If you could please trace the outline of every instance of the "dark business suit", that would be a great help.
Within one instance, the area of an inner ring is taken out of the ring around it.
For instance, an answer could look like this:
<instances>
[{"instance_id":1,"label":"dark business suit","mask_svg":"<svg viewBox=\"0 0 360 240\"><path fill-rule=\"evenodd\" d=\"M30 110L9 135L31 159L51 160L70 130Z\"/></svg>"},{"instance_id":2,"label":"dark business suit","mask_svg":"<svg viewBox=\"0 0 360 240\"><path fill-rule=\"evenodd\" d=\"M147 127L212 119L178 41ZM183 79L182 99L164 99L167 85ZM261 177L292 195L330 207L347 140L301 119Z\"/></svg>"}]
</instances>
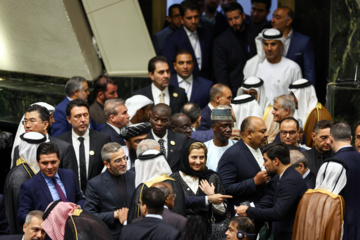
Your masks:
<instances>
[{"instance_id":1,"label":"dark business suit","mask_svg":"<svg viewBox=\"0 0 360 240\"><path fill-rule=\"evenodd\" d=\"M78 171L75 152L71 144L68 143L58 138L52 137L54 136L49 136L49 141L57 146L59 150L60 158L60 163L59 168L72 169L76 175L78 175ZM19 157L19 146L17 146L14 150L13 166L16 166L16 162Z\"/></svg>"},{"instance_id":2,"label":"dark business suit","mask_svg":"<svg viewBox=\"0 0 360 240\"><path fill-rule=\"evenodd\" d=\"M145 217L140 221L130 224L124 227L121 233L120 240L158 240L162 239L171 240L181 239L181 232L169 224L160 219L152 217Z\"/></svg>"},{"instance_id":3,"label":"dark business suit","mask_svg":"<svg viewBox=\"0 0 360 240\"><path fill-rule=\"evenodd\" d=\"M167 142L168 144L167 149L168 147L167 155L166 159L173 173L180 170L180 162L183 155L183 147L186 145L187 139L186 135L184 134L174 132L169 129L168 128ZM154 139L154 137L152 133L152 131L151 130L148 134L148 138L150 139Z\"/></svg>"},{"instance_id":4,"label":"dark business suit","mask_svg":"<svg viewBox=\"0 0 360 240\"><path fill-rule=\"evenodd\" d=\"M272 232L274 236L274 239L291 240L295 217L298 204L302 196L307 189L306 183L302 177L294 168L290 166L284 171L280 181L278 176L275 177L267 184L272 186L272 189L267 192L259 202L255 204L256 208L250 207L247 210L247 216L252 219L267 221L272 221Z\"/></svg>"},{"instance_id":5,"label":"dark business suit","mask_svg":"<svg viewBox=\"0 0 360 240\"><path fill-rule=\"evenodd\" d=\"M309 189L314 189L315 187L316 179L316 175L310 170L309 174L304 178L306 184Z\"/></svg>"},{"instance_id":6,"label":"dark business suit","mask_svg":"<svg viewBox=\"0 0 360 240\"><path fill-rule=\"evenodd\" d=\"M188 220L184 216L171 212L169 209L165 208L164 208L162 216L163 217L163 221L169 224L180 231L182 234L182 238L183 240L190 236L187 235L187 226Z\"/></svg>"},{"instance_id":7,"label":"dark business suit","mask_svg":"<svg viewBox=\"0 0 360 240\"><path fill-rule=\"evenodd\" d=\"M2 235L4 236L0 236L0 240L22 240L23 236L24 235Z\"/></svg>"},{"instance_id":8,"label":"dark business suit","mask_svg":"<svg viewBox=\"0 0 360 240\"><path fill-rule=\"evenodd\" d=\"M333 152L330 148L330 150L329 152L323 155L323 159L316 159L316 154L319 154L316 149L314 146L313 148L304 152L304 153L309 159L308 167L310 168L311 172L312 172L316 175L318 172L321 166L326 159L332 157L334 153Z\"/></svg>"},{"instance_id":9,"label":"dark business suit","mask_svg":"<svg viewBox=\"0 0 360 240\"><path fill-rule=\"evenodd\" d=\"M165 43L166 38L174 32L174 30L169 26L167 26L167 27L163 29L154 35L152 39L153 44L155 51L157 55L161 55L162 53L163 48Z\"/></svg>"},{"instance_id":10,"label":"dark business suit","mask_svg":"<svg viewBox=\"0 0 360 240\"><path fill-rule=\"evenodd\" d=\"M214 73L216 82L225 84L231 89L233 96L236 96L237 90L241 85L244 79L243 69L249 57L248 49L255 47L255 46L250 45L250 39L248 39L248 34L246 29L238 36L235 35L231 27L224 31L219 37L215 39L213 47L213 61Z\"/></svg>"},{"instance_id":11,"label":"dark business suit","mask_svg":"<svg viewBox=\"0 0 360 240\"><path fill-rule=\"evenodd\" d=\"M116 142L123 146L127 145L126 144L124 138L119 135L121 134L119 134L108 124L106 124L100 132L104 133L108 135L109 135L111 143L112 142Z\"/></svg>"},{"instance_id":12,"label":"dark business suit","mask_svg":"<svg viewBox=\"0 0 360 240\"><path fill-rule=\"evenodd\" d=\"M123 196L119 191L112 178L110 173L107 169L105 172L98 176L90 180L87 185L86 194L86 198L84 206L84 210L86 210L92 213L103 221L109 228L113 235L114 239L118 239L120 235L122 227L118 219L114 219L114 211L121 208L125 207L129 208L131 198L135 189L135 173L128 171L124 174L126 192L126 196ZM127 199L127 203L124 202L124 199Z\"/></svg>"},{"instance_id":13,"label":"dark business suit","mask_svg":"<svg viewBox=\"0 0 360 240\"><path fill-rule=\"evenodd\" d=\"M107 134L103 133L93 130L89 130L90 144L89 149L89 153L85 153L85 154L89 154L89 163L88 169L87 180L89 180L94 177L100 174L102 170L104 167L103 161L101 155L101 150L104 145L109 142L110 142L110 138ZM69 131L59 136L59 139L61 139L67 142L72 145L73 145L72 136L72 131ZM91 150L94 154L90 154ZM76 161L76 165L78 168L78 165ZM85 191L85 188L81 190Z\"/></svg>"},{"instance_id":14,"label":"dark business suit","mask_svg":"<svg viewBox=\"0 0 360 240\"><path fill-rule=\"evenodd\" d=\"M205 107L208 104L209 100L209 92L213 84L213 82L207 79L193 75L192 93L191 94L190 101L199 105L201 109ZM177 74L172 74L170 80L170 84L174 86L179 87L179 83L178 81Z\"/></svg>"},{"instance_id":15,"label":"dark business suit","mask_svg":"<svg viewBox=\"0 0 360 240\"><path fill-rule=\"evenodd\" d=\"M222 181L226 194L234 196L233 198L228 200L228 209L231 214L234 215L234 205L238 206L240 203L245 201L256 202L261 198L264 192L265 184L255 185L254 177L261 170L259 165L247 146L245 144L243 140L241 139L227 150L222 156L218 164L218 173Z\"/></svg>"},{"instance_id":16,"label":"dark business suit","mask_svg":"<svg viewBox=\"0 0 360 240\"><path fill-rule=\"evenodd\" d=\"M313 47L311 41L309 37L302 34L293 30L293 32L288 50L286 57L287 58L297 63L301 67L303 77L311 82L315 87L315 60Z\"/></svg>"},{"instance_id":17,"label":"dark business suit","mask_svg":"<svg viewBox=\"0 0 360 240\"><path fill-rule=\"evenodd\" d=\"M53 202L53 199L47 184L40 171L35 176L21 185L21 190L19 200L18 221L21 226L25 221L26 216L30 211L34 210L38 210L45 211L45 210L49 203ZM78 184L78 179L72 170L58 168L58 172L59 176L64 186L68 202L76 203L82 207L84 203L84 197L83 197Z\"/></svg>"},{"instance_id":18,"label":"dark business suit","mask_svg":"<svg viewBox=\"0 0 360 240\"><path fill-rule=\"evenodd\" d=\"M201 50L201 71L196 60L194 49L191 44L188 36L186 32L183 27L181 27L165 39L165 43L162 54L168 59L169 66L172 74L176 74L173 66L173 62L175 62L176 55L179 50L186 50L191 53L195 63L194 68L194 73L198 75L207 79L211 79L212 77L211 55L212 43L212 35L211 31L206 31L205 29L199 28L197 29L197 33L199 40L199 42Z\"/></svg>"},{"instance_id":19,"label":"dark business suit","mask_svg":"<svg viewBox=\"0 0 360 240\"><path fill-rule=\"evenodd\" d=\"M360 154L353 147L349 146L341 149L336 152L333 158L340 160L345 163L348 167L346 172L347 178L347 183L343 190L339 193L344 197L345 204L344 225L343 234L343 239L360 239L360 220L359 222L360 210L359 206L360 198L359 184L360 182Z\"/></svg>"},{"instance_id":20,"label":"dark business suit","mask_svg":"<svg viewBox=\"0 0 360 240\"><path fill-rule=\"evenodd\" d=\"M53 116L55 121L52 125L51 134L55 137L59 136L64 133L71 130L72 128L71 124L67 121L66 116L66 110L67 104L71 101L66 97L65 96L64 100L57 105L56 105L54 114Z\"/></svg>"},{"instance_id":21,"label":"dark business suit","mask_svg":"<svg viewBox=\"0 0 360 240\"><path fill-rule=\"evenodd\" d=\"M197 130L206 130L211 129L211 114L212 110L210 109L208 105L201 110L201 121L200 125Z\"/></svg>"},{"instance_id":22,"label":"dark business suit","mask_svg":"<svg viewBox=\"0 0 360 240\"><path fill-rule=\"evenodd\" d=\"M170 96L170 103L169 105L171 109L172 113L172 114L179 113L184 104L188 102L186 94L184 90L184 89L175 86L169 85L168 88ZM154 100L151 89L151 84L147 86L136 91L132 94L132 96L137 95L143 95L154 101Z\"/></svg>"}]
</instances>

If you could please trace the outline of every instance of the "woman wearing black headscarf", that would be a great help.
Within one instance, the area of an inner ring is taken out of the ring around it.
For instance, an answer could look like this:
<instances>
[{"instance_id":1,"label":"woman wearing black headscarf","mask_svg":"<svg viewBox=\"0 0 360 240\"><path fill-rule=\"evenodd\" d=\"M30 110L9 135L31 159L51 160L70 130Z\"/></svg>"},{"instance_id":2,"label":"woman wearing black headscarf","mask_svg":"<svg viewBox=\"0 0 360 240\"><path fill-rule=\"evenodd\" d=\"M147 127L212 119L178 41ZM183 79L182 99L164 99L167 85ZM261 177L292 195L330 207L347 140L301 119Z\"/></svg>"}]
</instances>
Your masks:
<instances>
[{"instance_id":1,"label":"woman wearing black headscarf","mask_svg":"<svg viewBox=\"0 0 360 240\"><path fill-rule=\"evenodd\" d=\"M171 175L182 187L185 194L185 198L186 212L189 224L192 230L192 239L197 240L207 239L207 236L209 224L209 219L211 215L212 210L215 216L224 216L226 209L226 204L223 203L225 199L232 196L221 195L225 193L220 178L216 172L207 169L206 165L207 153L207 148L202 142L191 142L183 149L186 149L182 161L180 171L176 172Z\"/></svg>"}]
</instances>

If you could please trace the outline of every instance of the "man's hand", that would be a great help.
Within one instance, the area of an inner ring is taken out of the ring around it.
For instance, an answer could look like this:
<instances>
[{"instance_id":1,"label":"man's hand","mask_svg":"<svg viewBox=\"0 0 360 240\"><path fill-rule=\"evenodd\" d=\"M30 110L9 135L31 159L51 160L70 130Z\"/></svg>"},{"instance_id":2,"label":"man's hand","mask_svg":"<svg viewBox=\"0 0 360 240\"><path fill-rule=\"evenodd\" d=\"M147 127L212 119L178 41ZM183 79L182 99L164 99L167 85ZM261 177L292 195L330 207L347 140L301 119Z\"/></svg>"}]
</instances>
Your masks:
<instances>
[{"instance_id":1,"label":"man's hand","mask_svg":"<svg viewBox=\"0 0 360 240\"><path fill-rule=\"evenodd\" d=\"M243 205L239 205L241 206L236 207L236 214L238 214L240 216L247 216L246 212L248 208L248 206Z\"/></svg>"},{"instance_id":2,"label":"man's hand","mask_svg":"<svg viewBox=\"0 0 360 240\"><path fill-rule=\"evenodd\" d=\"M211 203L215 204L219 204L223 202L224 202L224 200L228 198L232 198L232 196L230 195L214 194L213 195L209 195L208 198L210 202Z\"/></svg>"},{"instance_id":3,"label":"man's hand","mask_svg":"<svg viewBox=\"0 0 360 240\"><path fill-rule=\"evenodd\" d=\"M207 195L211 195L215 194L215 187L212 182L211 185L209 184L207 180L203 179L202 181L201 179L199 186L202 191Z\"/></svg>"},{"instance_id":4,"label":"man's hand","mask_svg":"<svg viewBox=\"0 0 360 240\"><path fill-rule=\"evenodd\" d=\"M265 183L269 180L269 176L268 176L266 171L262 171L258 172L254 178L255 185L259 185Z\"/></svg>"},{"instance_id":5,"label":"man's hand","mask_svg":"<svg viewBox=\"0 0 360 240\"><path fill-rule=\"evenodd\" d=\"M127 220L128 214L129 209L124 207L125 208L122 208L118 210L117 210L120 223L122 224Z\"/></svg>"}]
</instances>

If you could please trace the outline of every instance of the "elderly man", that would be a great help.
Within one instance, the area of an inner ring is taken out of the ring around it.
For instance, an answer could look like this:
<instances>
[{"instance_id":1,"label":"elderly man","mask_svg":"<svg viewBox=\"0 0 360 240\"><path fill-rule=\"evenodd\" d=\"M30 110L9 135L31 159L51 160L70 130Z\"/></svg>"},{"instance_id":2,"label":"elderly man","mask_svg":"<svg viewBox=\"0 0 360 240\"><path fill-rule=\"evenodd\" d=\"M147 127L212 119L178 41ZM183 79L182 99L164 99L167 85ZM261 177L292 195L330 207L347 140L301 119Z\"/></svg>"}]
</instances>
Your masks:
<instances>
[{"instance_id":1,"label":"elderly man","mask_svg":"<svg viewBox=\"0 0 360 240\"><path fill-rule=\"evenodd\" d=\"M241 124L241 140L228 149L222 156L218 165L218 172L224 186L226 194L234 196L228 203L228 211L234 215L234 206L238 206L241 202L248 201L259 201L264 192L265 183L270 179L265 171L261 171L261 167L263 164L263 159L260 148L266 145L267 139L267 129L262 119L255 117L246 117Z\"/></svg>"},{"instance_id":2,"label":"elderly man","mask_svg":"<svg viewBox=\"0 0 360 240\"><path fill-rule=\"evenodd\" d=\"M191 122L190 118L186 115L182 113L177 113L171 116L171 130L174 132L185 134L188 138L191 138L192 131L191 130Z\"/></svg>"},{"instance_id":3,"label":"elderly man","mask_svg":"<svg viewBox=\"0 0 360 240\"><path fill-rule=\"evenodd\" d=\"M165 104L161 103L154 106L150 120L152 128L151 132L149 132L148 137L150 139L155 139L159 143L161 151L164 155L172 171L175 172L179 170L181 158L182 158L183 148L186 144L187 138L184 134L176 133L169 129L171 122L170 120L171 116L171 111L170 107Z\"/></svg>"},{"instance_id":4,"label":"elderly man","mask_svg":"<svg viewBox=\"0 0 360 240\"><path fill-rule=\"evenodd\" d=\"M218 163L225 151L237 142L230 139L232 131L233 121L231 110L230 106L223 105L219 105L211 112L212 129L214 133L214 138L204 143L208 150L207 159L206 164L209 169L216 171L218 170Z\"/></svg>"},{"instance_id":5,"label":"elderly man","mask_svg":"<svg viewBox=\"0 0 360 240\"><path fill-rule=\"evenodd\" d=\"M176 86L169 85L170 81L170 70L169 65L166 58L162 56L156 56L149 60L148 67L148 71L152 84L149 85L134 92L132 95L141 95L145 96L153 101L155 105L159 103L164 103L170 106L173 114L180 112L181 107L188 101L186 94L183 88L180 88Z\"/></svg>"},{"instance_id":6,"label":"elderly man","mask_svg":"<svg viewBox=\"0 0 360 240\"><path fill-rule=\"evenodd\" d=\"M298 32L293 30L292 25L295 16L293 11L289 7L283 6L274 11L272 20L271 21L273 28L278 29L283 35L285 39L284 44L284 56L289 59L297 63L300 67L305 78L311 81L314 86L315 84L315 60L313 47L310 38Z\"/></svg>"},{"instance_id":7,"label":"elderly man","mask_svg":"<svg viewBox=\"0 0 360 240\"><path fill-rule=\"evenodd\" d=\"M146 122L148 122L150 118L151 112L151 108L153 104L153 101L146 97L142 95L135 95L125 100L125 106L127 107L129 116L130 116L130 120L129 125L134 124Z\"/></svg>"},{"instance_id":8,"label":"elderly man","mask_svg":"<svg viewBox=\"0 0 360 240\"><path fill-rule=\"evenodd\" d=\"M351 145L352 136L351 133L351 127L345 122L338 122L333 124L330 130L330 141L331 147L335 154L333 158L337 159L345 163L349 167L346 173L347 177L347 182L345 187L342 192L342 195L344 198L346 206L345 210L343 234L343 239L356 239L360 238L360 222L358 219L360 212L360 208L357 207L360 200L360 193L358 190L358 184L360 181L360 155Z\"/></svg>"},{"instance_id":9,"label":"elderly man","mask_svg":"<svg viewBox=\"0 0 360 240\"><path fill-rule=\"evenodd\" d=\"M107 100L115 98L118 98L117 89L118 91L117 81L116 81L109 77L105 76L101 76L98 80L95 81L94 85L94 89L96 98L93 104L89 108L91 119L93 119L96 123L101 124L105 124L106 122L106 118L104 112L104 105Z\"/></svg>"},{"instance_id":10,"label":"elderly man","mask_svg":"<svg viewBox=\"0 0 360 240\"><path fill-rule=\"evenodd\" d=\"M72 130L65 133L58 138L65 141L73 146L76 155L76 159L72 159L76 164L77 168L75 172L78 176L82 192L84 193L86 189L87 181L100 174L103 168L101 157L101 147L110 141L110 137L106 134L93 130L89 129L89 108L87 102L81 99L77 99L68 103L66 110L68 122L72 125Z\"/></svg>"},{"instance_id":11,"label":"elderly man","mask_svg":"<svg viewBox=\"0 0 360 240\"><path fill-rule=\"evenodd\" d=\"M296 149L292 149L291 151L290 149L290 158L291 164L295 169L297 171L301 174L306 183L307 187L310 189L314 189L315 187L316 176L309 168L309 160L305 154Z\"/></svg>"},{"instance_id":12,"label":"elderly man","mask_svg":"<svg viewBox=\"0 0 360 240\"><path fill-rule=\"evenodd\" d=\"M101 154L103 162L106 167L106 171L92 179L88 183L86 191L86 201L85 199L84 209L92 213L103 221L109 228L112 233L114 239L118 239L120 235L124 222L127 218L127 214L130 204L131 198L135 189L135 173L127 170L127 158L120 144L112 142L106 144L102 147Z\"/></svg>"},{"instance_id":13,"label":"elderly man","mask_svg":"<svg viewBox=\"0 0 360 240\"><path fill-rule=\"evenodd\" d=\"M312 133L312 138L315 144L315 146L311 149L304 152L308 157L310 159L309 163L309 167L311 171L316 175L318 171L325 160L332 157L333 155L333 151L331 150L330 139L330 129L332 125L332 122L327 120L323 120L316 123L314 129Z\"/></svg>"},{"instance_id":14,"label":"elderly man","mask_svg":"<svg viewBox=\"0 0 360 240\"><path fill-rule=\"evenodd\" d=\"M264 164L268 175L273 177L267 185L270 187L261 200L257 203L255 203L255 207L250 207L241 205L236 208L236 213L241 216L246 216L252 219L271 222L271 229L274 239L291 240L295 216L298 204L301 198L307 189L305 182L301 176L290 164L290 157L289 150L285 144L281 142L275 142L268 145L263 149L264 160Z\"/></svg>"},{"instance_id":15,"label":"elderly man","mask_svg":"<svg viewBox=\"0 0 360 240\"><path fill-rule=\"evenodd\" d=\"M21 185L21 188L18 215L18 220L19 224L23 224L25 222L25 218L28 213L33 210L39 210L44 211L51 202L58 200L71 202L81 206L83 206L84 198L80 190L78 183L78 178L72 170L64 169L59 168L60 160L59 155L59 151L55 144L51 143L43 143L38 147L36 155L38 164L41 171L35 175L35 176Z\"/></svg>"},{"instance_id":16,"label":"elderly man","mask_svg":"<svg viewBox=\"0 0 360 240\"><path fill-rule=\"evenodd\" d=\"M210 118L212 110L219 105L226 105L230 106L230 103L232 99L232 93L230 88L223 84L220 83L213 85L211 89L209 94L210 96L210 101L206 107L202 109L201 114L201 123L198 129L199 130L207 130L211 128L211 118Z\"/></svg>"},{"instance_id":17,"label":"elderly man","mask_svg":"<svg viewBox=\"0 0 360 240\"><path fill-rule=\"evenodd\" d=\"M66 132L71 130L71 126L68 122L66 118L66 107L69 102L75 99L82 99L87 101L89 93L87 80L82 77L72 77L66 82L65 88L66 96L63 101L56 105L55 109L54 118L55 122L52 126L52 131L51 129L52 136L56 137Z\"/></svg>"},{"instance_id":18,"label":"elderly man","mask_svg":"<svg viewBox=\"0 0 360 240\"><path fill-rule=\"evenodd\" d=\"M273 29L265 29L260 33L256 39L257 45L257 55L248 60L244 68L244 77L247 78L251 76L255 76L264 80L267 99L271 100L275 97L284 94L289 94L288 87L291 83L301 78L302 78L301 70L297 63L282 56L284 45L283 46L284 39L282 34L279 30Z\"/></svg>"}]
</instances>

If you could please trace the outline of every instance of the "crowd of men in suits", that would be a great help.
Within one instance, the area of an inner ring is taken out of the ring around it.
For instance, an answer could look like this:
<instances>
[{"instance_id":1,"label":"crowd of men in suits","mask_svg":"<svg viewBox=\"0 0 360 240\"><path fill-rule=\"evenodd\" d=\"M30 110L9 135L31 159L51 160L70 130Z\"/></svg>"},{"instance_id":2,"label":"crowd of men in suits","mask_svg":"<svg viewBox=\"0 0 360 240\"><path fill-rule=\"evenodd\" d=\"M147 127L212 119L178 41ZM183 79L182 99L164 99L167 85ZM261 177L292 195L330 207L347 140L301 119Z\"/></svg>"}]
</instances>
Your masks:
<instances>
[{"instance_id":1,"label":"crowd of men in suits","mask_svg":"<svg viewBox=\"0 0 360 240\"><path fill-rule=\"evenodd\" d=\"M87 101L89 93L87 80L81 77L71 77L65 85L66 97L54 108L34 104L26 110L22 123L26 133L20 135L20 144L15 146L12 161L13 168L7 177L4 194L7 218L11 234L21 234L24 230L24 239L45 239L45 230L51 231L52 215L41 213L53 211L48 205L57 201L74 203L70 207L58 204L57 208L70 208L72 216L79 216L79 209L106 226L106 231L115 239L190 239L187 219L183 215L187 200L168 176L173 172L179 171L185 146L191 140L203 141L208 149L207 167L218 173L226 194L232 196L227 202L227 210L233 217L225 234L228 239L254 239L262 227L266 226L275 239L291 239L298 203L307 189L317 188L316 176L323 163L332 157L346 165L347 182L341 193L345 202L343 239L356 239L360 236L357 203L360 199L356 186L360 176L360 154L351 145L352 136L350 126L344 122L332 122L325 117L309 122L313 109L323 109L316 100L301 97L300 89L312 91L315 83L314 56L309 38L293 30L291 26L294 17L291 8L281 7L276 10L271 23L266 20L270 5L269 0L252 0L252 16L246 16L237 2L222 5L223 13L216 11L219 1L204 0L205 15L195 1L187 0L170 8L168 20L170 25L154 36L154 46L159 56L149 59L148 70L151 84L136 91L125 101L118 96L117 91L120 83L107 76L101 76L94 84L95 101L89 106ZM360 124L356 127L355 140L356 149L360 151ZM162 154L166 160L166 167L157 168L157 157ZM139 168L139 161L155 160L145 169ZM48 236L67 236L66 229L62 232L48 233ZM128 216L137 211L139 217L128 222ZM311 127L310 135L302 136L302 129L306 130ZM164 180L155 183L149 173ZM51 219L42 225L43 218ZM311 144L305 144L310 138Z\"/></svg>"}]
</instances>

